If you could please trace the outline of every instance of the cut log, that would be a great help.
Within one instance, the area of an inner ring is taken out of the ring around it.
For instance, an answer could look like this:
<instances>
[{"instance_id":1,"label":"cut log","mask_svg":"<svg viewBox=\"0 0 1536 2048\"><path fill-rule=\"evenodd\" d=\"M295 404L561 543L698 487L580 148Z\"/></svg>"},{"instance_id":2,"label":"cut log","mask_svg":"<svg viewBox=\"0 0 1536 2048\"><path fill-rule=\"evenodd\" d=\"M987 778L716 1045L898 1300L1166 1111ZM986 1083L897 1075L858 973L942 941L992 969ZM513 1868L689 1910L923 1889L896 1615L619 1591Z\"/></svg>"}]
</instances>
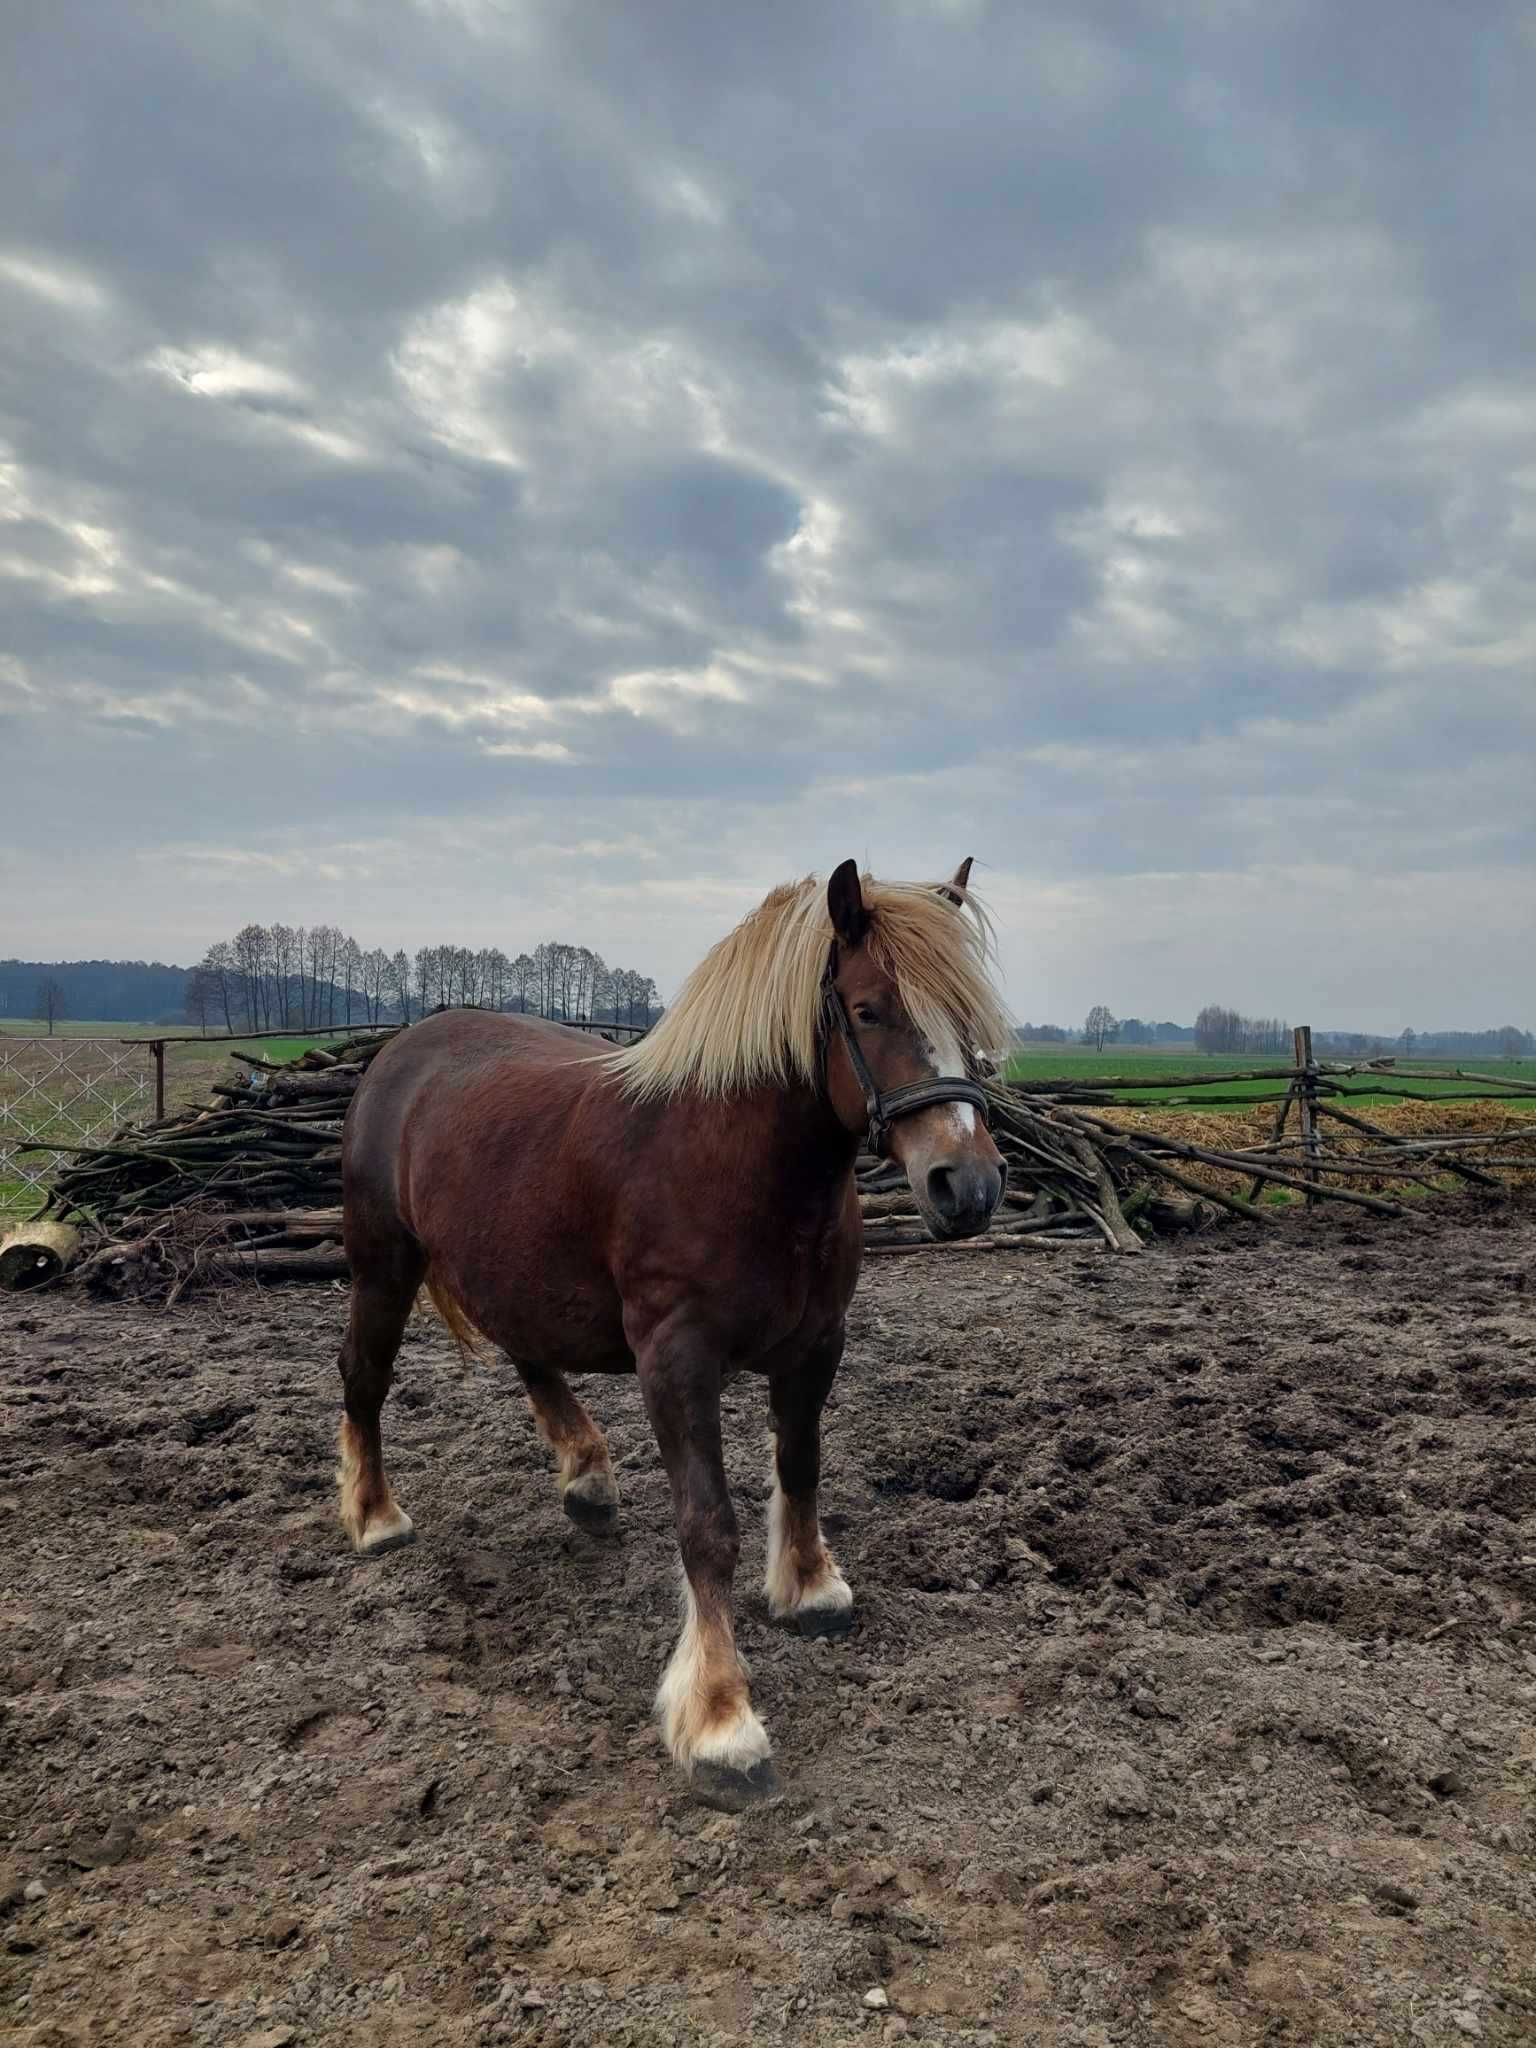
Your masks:
<instances>
[{"instance_id":1,"label":"cut log","mask_svg":"<svg viewBox=\"0 0 1536 2048\"><path fill-rule=\"evenodd\" d=\"M46 1285L60 1278L79 1256L81 1240L79 1231L65 1222L38 1220L16 1225L0 1241L0 1290L17 1293Z\"/></svg>"},{"instance_id":2,"label":"cut log","mask_svg":"<svg viewBox=\"0 0 1536 2048\"><path fill-rule=\"evenodd\" d=\"M338 1097L352 1093L361 1075L359 1069L338 1068L318 1073L298 1072L286 1069L274 1074L269 1088L263 1092L280 1101L322 1097Z\"/></svg>"},{"instance_id":3,"label":"cut log","mask_svg":"<svg viewBox=\"0 0 1536 2048\"><path fill-rule=\"evenodd\" d=\"M233 1250L218 1253L205 1261L201 1270L214 1277L266 1280L291 1279L322 1280L342 1280L350 1278L350 1266L340 1249L316 1249L312 1250L267 1250L245 1255Z\"/></svg>"}]
</instances>

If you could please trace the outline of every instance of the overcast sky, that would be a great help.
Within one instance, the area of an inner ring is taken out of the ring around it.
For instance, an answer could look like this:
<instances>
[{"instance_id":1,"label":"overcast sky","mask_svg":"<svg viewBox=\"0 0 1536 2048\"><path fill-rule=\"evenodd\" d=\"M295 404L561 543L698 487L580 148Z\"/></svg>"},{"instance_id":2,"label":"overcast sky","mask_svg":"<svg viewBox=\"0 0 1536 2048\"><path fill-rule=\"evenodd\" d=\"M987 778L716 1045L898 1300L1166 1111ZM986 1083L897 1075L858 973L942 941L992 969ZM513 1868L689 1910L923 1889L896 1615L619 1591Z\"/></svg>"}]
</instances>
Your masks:
<instances>
[{"instance_id":1,"label":"overcast sky","mask_svg":"<svg viewBox=\"0 0 1536 2048\"><path fill-rule=\"evenodd\" d=\"M0 37L0 954L192 956L248 918L342 922L366 944L585 942L673 987L699 953L777 880L856 855L895 877L947 872L968 852L999 919L1010 999L1019 1017L1079 1020L1089 1005L1187 1020L1204 1001L1371 1030L1536 1020L1536 12L1493 0L1081 0L989 6L978 0L613 0L168 0L159 5L20 0Z\"/></svg>"}]
</instances>

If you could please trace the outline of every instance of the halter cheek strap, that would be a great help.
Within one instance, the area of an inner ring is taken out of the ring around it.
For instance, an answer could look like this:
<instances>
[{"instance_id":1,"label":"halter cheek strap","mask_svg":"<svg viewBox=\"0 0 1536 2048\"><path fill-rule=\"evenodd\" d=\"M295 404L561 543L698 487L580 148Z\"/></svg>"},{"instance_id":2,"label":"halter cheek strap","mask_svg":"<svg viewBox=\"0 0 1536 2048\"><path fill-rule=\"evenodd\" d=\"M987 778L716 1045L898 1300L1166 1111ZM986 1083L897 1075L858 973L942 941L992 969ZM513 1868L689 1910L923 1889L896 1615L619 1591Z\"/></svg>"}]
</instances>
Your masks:
<instances>
[{"instance_id":1,"label":"halter cheek strap","mask_svg":"<svg viewBox=\"0 0 1536 2048\"><path fill-rule=\"evenodd\" d=\"M824 1003L830 1026L841 1036L854 1077L863 1094L868 1120L870 1149L879 1157L887 1156L890 1126L901 1118L930 1107L952 1103L968 1103L986 1123L988 1107L985 1091L978 1083L962 1076L937 1076L882 1092L876 1085L857 1040L847 1009L836 983L837 949L834 941L823 977ZM828 1036L823 1034L824 1052Z\"/></svg>"}]
</instances>

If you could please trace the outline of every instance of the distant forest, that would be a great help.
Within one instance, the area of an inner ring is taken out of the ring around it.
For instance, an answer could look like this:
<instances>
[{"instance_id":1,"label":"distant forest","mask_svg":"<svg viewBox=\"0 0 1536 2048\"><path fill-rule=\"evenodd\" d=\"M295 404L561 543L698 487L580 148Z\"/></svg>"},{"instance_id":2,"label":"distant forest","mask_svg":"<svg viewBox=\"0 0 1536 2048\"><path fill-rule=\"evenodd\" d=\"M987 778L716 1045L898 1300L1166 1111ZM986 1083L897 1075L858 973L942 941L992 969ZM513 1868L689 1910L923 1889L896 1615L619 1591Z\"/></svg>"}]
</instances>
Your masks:
<instances>
[{"instance_id":1,"label":"distant forest","mask_svg":"<svg viewBox=\"0 0 1536 2048\"><path fill-rule=\"evenodd\" d=\"M0 959L0 1017L28 1020L40 1017L39 994L45 982L55 982L63 992L62 1017L130 1023L182 1022L187 969L159 962L94 960L51 962Z\"/></svg>"}]
</instances>

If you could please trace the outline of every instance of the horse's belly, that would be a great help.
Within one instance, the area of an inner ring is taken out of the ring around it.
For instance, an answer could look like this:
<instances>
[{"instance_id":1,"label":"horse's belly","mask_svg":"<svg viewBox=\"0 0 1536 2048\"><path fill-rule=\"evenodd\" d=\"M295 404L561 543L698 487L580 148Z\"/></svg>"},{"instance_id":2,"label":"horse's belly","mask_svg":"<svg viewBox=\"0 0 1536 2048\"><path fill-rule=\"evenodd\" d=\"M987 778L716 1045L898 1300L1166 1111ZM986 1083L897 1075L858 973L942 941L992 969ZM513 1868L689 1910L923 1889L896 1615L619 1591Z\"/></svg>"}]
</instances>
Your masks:
<instances>
[{"instance_id":1,"label":"horse's belly","mask_svg":"<svg viewBox=\"0 0 1536 2048\"><path fill-rule=\"evenodd\" d=\"M611 1276L585 1243L579 1249L571 1237L562 1242L540 1241L509 1247L487 1262L469 1261L458 1277L458 1289L475 1324L514 1359L555 1369L610 1372L632 1370L634 1361L624 1339L621 1298Z\"/></svg>"}]
</instances>

